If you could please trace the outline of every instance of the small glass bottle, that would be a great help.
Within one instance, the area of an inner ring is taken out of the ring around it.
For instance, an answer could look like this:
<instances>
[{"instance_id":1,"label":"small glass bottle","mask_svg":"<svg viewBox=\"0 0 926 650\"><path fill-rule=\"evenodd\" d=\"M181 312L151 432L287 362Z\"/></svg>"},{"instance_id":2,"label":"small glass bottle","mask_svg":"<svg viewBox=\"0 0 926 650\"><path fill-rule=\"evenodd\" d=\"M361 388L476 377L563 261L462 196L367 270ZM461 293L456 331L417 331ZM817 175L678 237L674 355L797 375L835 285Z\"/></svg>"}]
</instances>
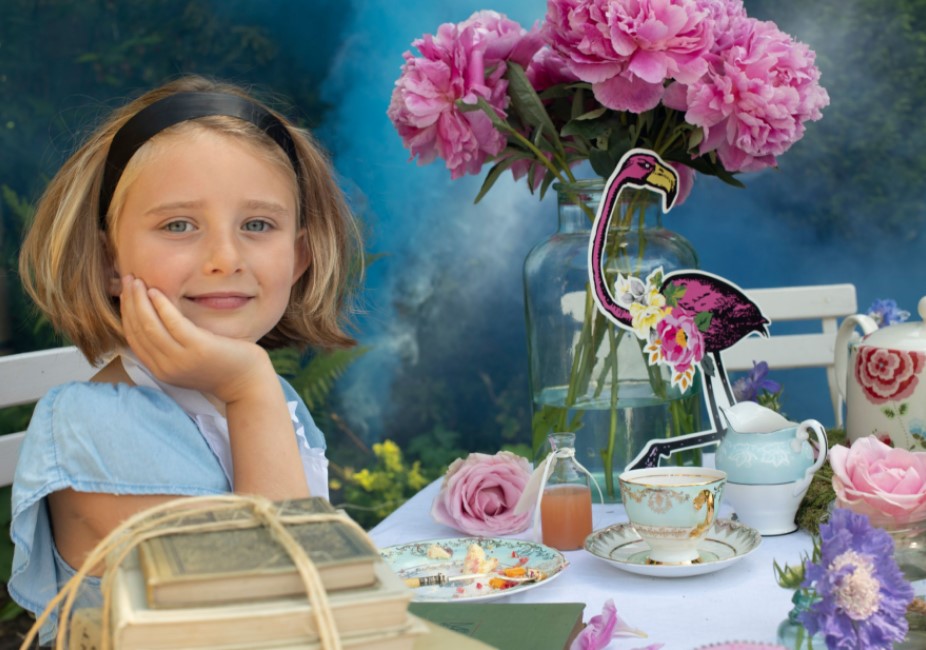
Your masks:
<instances>
[{"instance_id":1,"label":"small glass bottle","mask_svg":"<svg viewBox=\"0 0 926 650\"><path fill-rule=\"evenodd\" d=\"M545 545L561 550L574 550L583 548L585 540L592 530L591 492L588 475L575 460L575 433L554 433L549 436L550 447L555 457L552 471L547 480L541 499L541 514L542 540Z\"/></svg>"}]
</instances>

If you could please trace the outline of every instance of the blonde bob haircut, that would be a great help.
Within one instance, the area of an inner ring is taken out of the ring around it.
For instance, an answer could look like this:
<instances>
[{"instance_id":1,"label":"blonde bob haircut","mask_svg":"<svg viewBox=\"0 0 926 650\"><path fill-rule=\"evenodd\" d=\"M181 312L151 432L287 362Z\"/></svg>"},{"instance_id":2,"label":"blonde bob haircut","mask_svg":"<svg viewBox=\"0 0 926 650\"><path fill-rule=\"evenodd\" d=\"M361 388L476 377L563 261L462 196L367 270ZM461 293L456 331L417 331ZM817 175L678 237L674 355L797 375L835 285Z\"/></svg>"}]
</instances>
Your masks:
<instances>
[{"instance_id":1,"label":"blonde bob haircut","mask_svg":"<svg viewBox=\"0 0 926 650\"><path fill-rule=\"evenodd\" d=\"M142 169L148 144L167 134L181 135L192 129L207 129L251 143L276 166L292 176L297 200L298 228L305 228L309 269L293 284L287 309L277 326L258 342L266 348L311 346L324 349L352 346L356 341L347 333L354 291L362 273L360 232L335 179L330 162L312 136L235 86L193 76L179 79L147 93L113 113L66 162L50 182L40 200L20 254L19 267L23 285L39 309L45 313L56 330L72 341L90 361L96 362L125 344L118 301L109 290L115 277L112 238L125 197L125 189ZM298 170L274 140L255 125L239 118L212 115L177 123L152 137L129 163L114 192L102 229L99 216L100 188L110 144L121 127L142 109L170 95L188 92L227 93L248 99L280 119L295 144Z\"/></svg>"}]
</instances>

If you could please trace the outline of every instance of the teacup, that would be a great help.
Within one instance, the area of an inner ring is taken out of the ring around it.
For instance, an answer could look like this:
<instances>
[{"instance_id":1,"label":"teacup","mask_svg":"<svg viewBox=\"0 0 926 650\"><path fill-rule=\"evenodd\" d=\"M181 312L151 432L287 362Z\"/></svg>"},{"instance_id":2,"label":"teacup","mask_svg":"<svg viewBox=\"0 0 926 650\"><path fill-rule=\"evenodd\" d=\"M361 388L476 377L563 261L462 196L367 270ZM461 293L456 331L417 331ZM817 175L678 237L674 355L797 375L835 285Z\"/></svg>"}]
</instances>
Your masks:
<instances>
[{"instance_id":1,"label":"teacup","mask_svg":"<svg viewBox=\"0 0 926 650\"><path fill-rule=\"evenodd\" d=\"M647 561L656 564L691 564L699 559L699 545L713 524L715 515L721 504L726 475L722 470L697 467L658 467L625 471L619 477L622 501L633 529L651 548Z\"/></svg>"}]
</instances>

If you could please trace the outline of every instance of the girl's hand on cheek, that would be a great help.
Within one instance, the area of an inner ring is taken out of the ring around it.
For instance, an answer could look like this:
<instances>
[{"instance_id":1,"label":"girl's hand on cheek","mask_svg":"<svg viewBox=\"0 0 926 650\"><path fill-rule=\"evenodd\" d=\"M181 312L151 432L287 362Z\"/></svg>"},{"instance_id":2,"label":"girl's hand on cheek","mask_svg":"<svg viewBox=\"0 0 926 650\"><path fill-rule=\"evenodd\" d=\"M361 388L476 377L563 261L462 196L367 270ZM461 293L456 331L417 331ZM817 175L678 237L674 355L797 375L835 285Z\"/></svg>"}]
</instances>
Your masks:
<instances>
[{"instance_id":1,"label":"girl's hand on cheek","mask_svg":"<svg viewBox=\"0 0 926 650\"><path fill-rule=\"evenodd\" d=\"M121 298L122 323L127 342L140 361L159 379L168 383L212 394L228 404L246 396L251 382L263 382L276 375L265 351L254 343L216 335L197 326L187 318L157 289L147 288L142 280L128 276L123 279Z\"/></svg>"}]
</instances>

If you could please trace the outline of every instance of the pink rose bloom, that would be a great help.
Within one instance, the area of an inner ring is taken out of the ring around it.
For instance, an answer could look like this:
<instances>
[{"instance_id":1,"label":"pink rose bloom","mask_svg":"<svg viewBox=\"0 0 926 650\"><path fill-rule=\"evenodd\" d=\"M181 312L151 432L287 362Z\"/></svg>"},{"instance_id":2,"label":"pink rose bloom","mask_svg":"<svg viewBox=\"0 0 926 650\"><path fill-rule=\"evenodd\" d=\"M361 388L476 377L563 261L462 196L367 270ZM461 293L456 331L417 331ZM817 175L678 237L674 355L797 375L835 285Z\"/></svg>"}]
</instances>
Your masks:
<instances>
[{"instance_id":1,"label":"pink rose bloom","mask_svg":"<svg viewBox=\"0 0 926 650\"><path fill-rule=\"evenodd\" d=\"M700 154L716 150L722 165L730 172L756 171L777 164L776 157L784 153L803 136L806 120L820 120L822 108L829 104L829 96L819 84L820 72L814 63L815 55L806 45L794 41L773 23L733 17L728 32L732 43L725 49L709 55L711 64L707 74L695 82L674 84L666 93L665 105L686 112L686 121L704 129L704 138L700 146Z\"/></svg>"},{"instance_id":2,"label":"pink rose bloom","mask_svg":"<svg viewBox=\"0 0 926 650\"><path fill-rule=\"evenodd\" d=\"M713 25L708 12L700 7L698 0L549 0L544 32L549 43L568 60L573 73L584 81L591 83L595 97L602 105L615 110L625 110L640 113L656 107L661 100L665 81L673 79L687 84L696 81L708 70L706 56L714 42Z\"/></svg>"},{"instance_id":3,"label":"pink rose bloom","mask_svg":"<svg viewBox=\"0 0 926 650\"><path fill-rule=\"evenodd\" d=\"M531 465L526 459L505 450L493 455L472 452L464 459L456 459L448 469L439 492L432 505L431 515L438 522L458 529L469 535L481 535L492 536L521 532L528 527L532 513L529 511L519 515L514 514L515 507L532 473Z\"/></svg>"},{"instance_id":4,"label":"pink rose bloom","mask_svg":"<svg viewBox=\"0 0 926 650\"><path fill-rule=\"evenodd\" d=\"M683 373L704 357L704 339L702 334L695 323L694 316L675 307L671 314L660 320L656 327L656 331L661 343L662 356L673 368L678 373Z\"/></svg>"},{"instance_id":5,"label":"pink rose bloom","mask_svg":"<svg viewBox=\"0 0 926 650\"><path fill-rule=\"evenodd\" d=\"M501 116L505 117L508 104L505 60L509 58L527 65L542 42L537 30L528 33L515 22L495 12L483 10L458 25L447 23L440 26L435 36L426 35L412 43L422 55L416 57L410 52L404 53L405 63L392 95L387 113L413 158L417 156L419 165L429 164L438 156L444 159L453 179L469 174L477 174L487 158L494 157L504 149L507 138L495 129L490 120L482 111L461 112L456 102L475 104L481 97Z\"/></svg>"},{"instance_id":6,"label":"pink rose bloom","mask_svg":"<svg viewBox=\"0 0 926 650\"><path fill-rule=\"evenodd\" d=\"M873 525L902 524L923 519L926 515L926 452L914 452L904 449L890 447L871 435L857 440L848 448L837 444L829 452L828 460L834 473L832 482L837 498L837 505L869 516Z\"/></svg>"},{"instance_id":7,"label":"pink rose bloom","mask_svg":"<svg viewBox=\"0 0 926 650\"><path fill-rule=\"evenodd\" d=\"M926 365L926 353L917 351L895 350L862 345L858 349L858 357L855 369L855 377L870 402L877 404L904 399L911 396L918 382L918 377Z\"/></svg>"}]
</instances>

